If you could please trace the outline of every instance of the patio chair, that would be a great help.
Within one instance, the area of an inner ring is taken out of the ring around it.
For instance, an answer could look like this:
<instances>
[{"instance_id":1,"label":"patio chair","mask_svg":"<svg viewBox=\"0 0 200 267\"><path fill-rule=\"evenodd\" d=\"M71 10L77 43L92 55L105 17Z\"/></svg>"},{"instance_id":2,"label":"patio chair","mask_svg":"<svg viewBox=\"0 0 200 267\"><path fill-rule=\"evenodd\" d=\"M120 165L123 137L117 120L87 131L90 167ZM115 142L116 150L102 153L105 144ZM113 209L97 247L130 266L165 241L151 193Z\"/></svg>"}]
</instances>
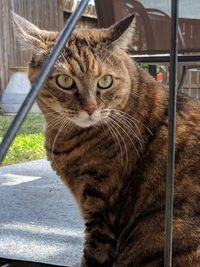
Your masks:
<instances>
[{"instance_id":1,"label":"patio chair","mask_svg":"<svg viewBox=\"0 0 200 267\"><path fill-rule=\"evenodd\" d=\"M155 8L145 8L141 3L136 0L131 0L132 8L129 6L130 10L130 14L135 12L139 19L138 26L139 30L142 26L144 29L146 40L147 52L154 53L158 51L165 53L169 51L170 45L170 38L169 40L170 32L170 21L171 19L169 15L163 11ZM200 66L189 65L187 66L183 65L179 83L177 87L178 90L181 90L184 84L186 79L186 75L188 70L196 69L200 69ZM179 50L183 52L186 48L185 41L179 24L178 28L178 32ZM154 67L153 73L157 72L156 71L156 67ZM139 51L142 51L142 47L139 47ZM165 29L164 35L163 33L163 29ZM151 71L150 73L152 73L152 69ZM157 24L158 26L154 25Z\"/></svg>"},{"instance_id":2,"label":"patio chair","mask_svg":"<svg viewBox=\"0 0 200 267\"><path fill-rule=\"evenodd\" d=\"M106 2L109 6L105 9L105 2L102 0L95 0L97 11L99 26L106 27L110 25L116 21L121 19L133 13L137 14L136 15L136 30L138 33L137 39L136 39L134 44L137 48L137 54L144 54L146 53L151 54L158 54L169 53L170 49L170 21L171 19L169 15L163 11L155 8L145 8L141 2L142 1L133 0L123 1L119 0L114 3L113 1ZM179 51L183 53L183 55L188 54L185 40L186 36L182 33L180 23L178 29L179 47ZM187 71L193 69L194 65L191 66L187 65L187 67L183 65L179 83L178 88L182 88L185 80ZM150 66L149 71L156 78L156 68L155 64ZM104 6L105 12L102 12ZM108 15L108 12L112 12ZM199 68L196 66L195 64L195 68Z\"/></svg>"}]
</instances>

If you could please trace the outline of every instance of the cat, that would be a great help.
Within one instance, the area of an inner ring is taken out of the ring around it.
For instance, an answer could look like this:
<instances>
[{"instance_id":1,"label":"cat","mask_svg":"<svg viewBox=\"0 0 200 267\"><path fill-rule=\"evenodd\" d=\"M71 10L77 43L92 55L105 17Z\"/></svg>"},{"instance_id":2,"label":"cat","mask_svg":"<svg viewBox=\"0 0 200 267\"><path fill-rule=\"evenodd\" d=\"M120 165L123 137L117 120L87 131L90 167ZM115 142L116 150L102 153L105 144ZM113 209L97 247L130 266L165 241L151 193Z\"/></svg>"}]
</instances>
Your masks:
<instances>
[{"instance_id":1,"label":"cat","mask_svg":"<svg viewBox=\"0 0 200 267\"><path fill-rule=\"evenodd\" d=\"M165 229L165 187L167 163L168 128L168 90L132 60L127 52L134 32L134 14L108 28L102 29L76 29L65 46L38 97L37 102L46 119L46 128L45 132L47 157L53 168L70 189L76 200L85 223L85 241L81 267L163 267ZM200 267L200 107L198 103L187 96L178 93L177 106L177 117L175 171L174 211L173 228L173 267ZM29 64L29 79L33 84L39 72L44 61L50 52L58 36L58 32L50 32L41 30L20 16L14 14L14 19L19 36L32 52L32 58Z\"/></svg>"}]
</instances>

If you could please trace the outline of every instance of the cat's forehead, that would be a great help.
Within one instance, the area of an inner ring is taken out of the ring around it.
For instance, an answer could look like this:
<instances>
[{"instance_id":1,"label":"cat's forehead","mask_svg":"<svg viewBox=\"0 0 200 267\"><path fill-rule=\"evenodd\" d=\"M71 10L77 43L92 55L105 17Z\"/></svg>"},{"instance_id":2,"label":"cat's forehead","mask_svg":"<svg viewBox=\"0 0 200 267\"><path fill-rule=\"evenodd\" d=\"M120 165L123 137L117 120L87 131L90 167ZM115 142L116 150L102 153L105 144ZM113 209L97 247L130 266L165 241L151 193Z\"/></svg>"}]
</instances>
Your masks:
<instances>
[{"instance_id":1,"label":"cat's forehead","mask_svg":"<svg viewBox=\"0 0 200 267\"><path fill-rule=\"evenodd\" d=\"M106 44L110 41L110 39L106 31L105 30L95 29L86 29L88 30L82 29L84 30L78 29L80 30L75 30L71 37L70 38L67 44L67 46L76 46L80 47L83 46L87 46L91 48L96 48L100 46L102 46Z\"/></svg>"},{"instance_id":2,"label":"cat's forehead","mask_svg":"<svg viewBox=\"0 0 200 267\"><path fill-rule=\"evenodd\" d=\"M68 63L72 63L72 61L77 61L80 66L85 64L89 65L93 61L98 61L98 58L101 62L105 56L108 57L108 52L109 52L110 55L110 50L106 51L107 49L105 42L106 36L99 30L93 29L95 30L76 30L71 36L69 40L66 44L61 55L60 54L59 60L60 62L68 60Z\"/></svg>"}]
</instances>

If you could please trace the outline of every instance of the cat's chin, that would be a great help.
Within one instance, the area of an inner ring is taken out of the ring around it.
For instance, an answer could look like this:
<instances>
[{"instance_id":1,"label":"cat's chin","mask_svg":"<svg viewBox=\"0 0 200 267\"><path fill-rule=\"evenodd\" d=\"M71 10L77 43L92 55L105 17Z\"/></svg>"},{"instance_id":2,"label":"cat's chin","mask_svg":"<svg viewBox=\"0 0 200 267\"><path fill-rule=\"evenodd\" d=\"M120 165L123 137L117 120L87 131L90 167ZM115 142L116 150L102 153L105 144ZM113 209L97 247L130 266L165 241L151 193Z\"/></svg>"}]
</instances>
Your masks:
<instances>
[{"instance_id":1,"label":"cat's chin","mask_svg":"<svg viewBox=\"0 0 200 267\"><path fill-rule=\"evenodd\" d=\"M93 126L97 124L97 121L94 121L90 119L86 119L88 120L76 120L72 121L75 122L73 123L82 128L88 128Z\"/></svg>"}]
</instances>

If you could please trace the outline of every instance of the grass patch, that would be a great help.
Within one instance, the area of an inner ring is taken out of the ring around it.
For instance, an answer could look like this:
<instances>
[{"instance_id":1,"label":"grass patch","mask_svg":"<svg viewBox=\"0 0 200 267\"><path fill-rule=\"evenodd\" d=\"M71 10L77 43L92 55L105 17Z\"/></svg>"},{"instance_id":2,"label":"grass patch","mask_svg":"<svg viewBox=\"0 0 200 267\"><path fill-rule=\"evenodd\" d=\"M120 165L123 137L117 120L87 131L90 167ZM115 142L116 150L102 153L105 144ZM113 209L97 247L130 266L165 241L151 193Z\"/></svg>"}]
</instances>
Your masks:
<instances>
[{"instance_id":1,"label":"grass patch","mask_svg":"<svg viewBox=\"0 0 200 267\"><path fill-rule=\"evenodd\" d=\"M26 119L22 125L18 133L19 134L24 134L22 133L31 134L41 132L43 132L44 126L44 116L41 114L29 114ZM0 136L4 136L5 133L14 118L13 116L4 116L0 115Z\"/></svg>"},{"instance_id":2,"label":"grass patch","mask_svg":"<svg viewBox=\"0 0 200 267\"><path fill-rule=\"evenodd\" d=\"M4 160L2 165L6 165L24 162L34 160L40 159L45 157L44 140L43 134L44 122L44 118L42 114L29 114L20 129L19 132L10 148L8 153ZM9 116L4 116L0 115L0 142L2 141L4 134L5 136L6 131L13 119L13 117Z\"/></svg>"}]
</instances>

